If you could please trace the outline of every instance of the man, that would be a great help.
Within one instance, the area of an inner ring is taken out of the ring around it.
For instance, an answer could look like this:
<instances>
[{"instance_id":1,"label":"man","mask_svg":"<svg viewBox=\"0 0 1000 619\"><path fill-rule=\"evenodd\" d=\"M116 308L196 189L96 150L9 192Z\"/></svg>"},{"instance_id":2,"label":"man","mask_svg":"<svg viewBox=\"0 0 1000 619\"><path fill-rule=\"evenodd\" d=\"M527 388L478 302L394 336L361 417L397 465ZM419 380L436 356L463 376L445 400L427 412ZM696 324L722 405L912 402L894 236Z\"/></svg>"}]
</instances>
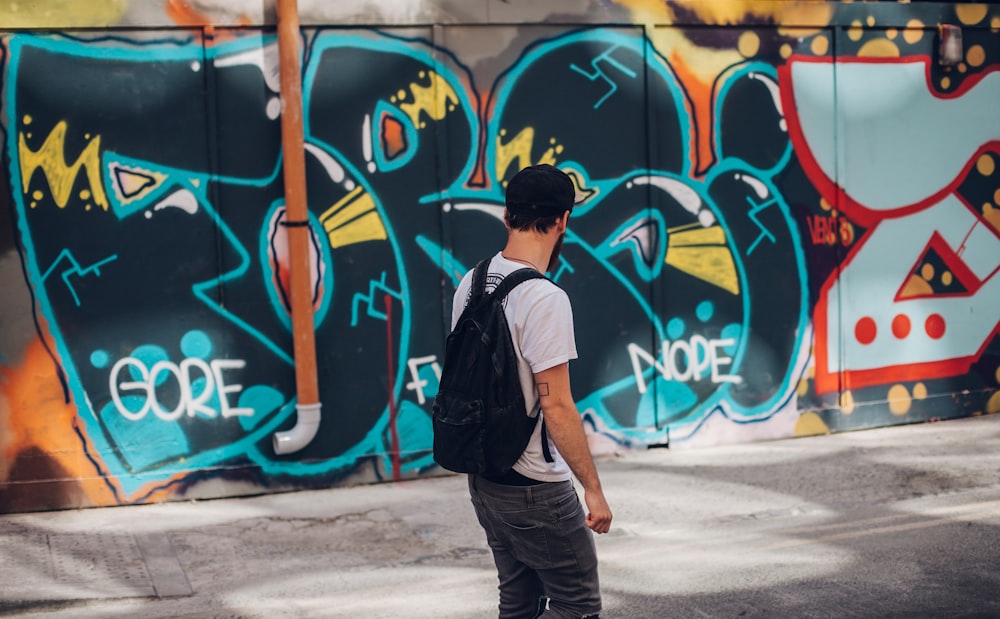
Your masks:
<instances>
[{"instance_id":1,"label":"man","mask_svg":"<svg viewBox=\"0 0 1000 619\"><path fill-rule=\"evenodd\" d=\"M566 293L547 279L533 279L514 288L505 299L504 308L518 360L520 382L529 414L541 415L525 451L509 473L496 479L470 474L468 481L472 503L491 547L498 572L500 596L499 615L501 619L545 617L597 617L601 609L596 550L592 532L608 533L612 518L571 391L568 361L577 357L571 307ZM506 193L505 223L508 230L507 246L492 258L488 272L487 291L492 291L510 272L527 267L544 272L555 268L576 194L570 177L553 166L541 164L523 169L510 180ZM465 275L454 296L452 328L469 300L472 274ZM587 510L585 514L570 477L574 474L582 486Z\"/></svg>"}]
</instances>

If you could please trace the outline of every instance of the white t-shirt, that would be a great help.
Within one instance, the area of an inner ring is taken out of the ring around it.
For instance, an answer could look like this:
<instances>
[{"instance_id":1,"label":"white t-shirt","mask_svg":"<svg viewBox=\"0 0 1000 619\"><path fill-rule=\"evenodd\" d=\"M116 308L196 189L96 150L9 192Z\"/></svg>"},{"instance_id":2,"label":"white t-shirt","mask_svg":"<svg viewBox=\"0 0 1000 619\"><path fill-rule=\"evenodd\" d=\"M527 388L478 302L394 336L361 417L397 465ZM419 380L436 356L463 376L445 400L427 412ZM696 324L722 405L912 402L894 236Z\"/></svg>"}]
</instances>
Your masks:
<instances>
[{"instance_id":1,"label":"white t-shirt","mask_svg":"<svg viewBox=\"0 0 1000 619\"><path fill-rule=\"evenodd\" d=\"M509 325L518 362L519 378L529 416L536 414L539 399L533 375L577 358L572 312L568 296L562 289L545 279L528 280L514 288L504 300L504 313ZM541 441L542 423L539 422L523 454L513 467L518 473L534 480L548 482L564 481L571 478L571 471L553 443L549 439L549 448L554 462L545 462ZM492 259L488 270L486 288L487 292L494 290L502 278L519 269L525 268L524 264L508 260L498 252ZM463 277L453 299L452 330L454 328L471 294L472 270Z\"/></svg>"}]
</instances>

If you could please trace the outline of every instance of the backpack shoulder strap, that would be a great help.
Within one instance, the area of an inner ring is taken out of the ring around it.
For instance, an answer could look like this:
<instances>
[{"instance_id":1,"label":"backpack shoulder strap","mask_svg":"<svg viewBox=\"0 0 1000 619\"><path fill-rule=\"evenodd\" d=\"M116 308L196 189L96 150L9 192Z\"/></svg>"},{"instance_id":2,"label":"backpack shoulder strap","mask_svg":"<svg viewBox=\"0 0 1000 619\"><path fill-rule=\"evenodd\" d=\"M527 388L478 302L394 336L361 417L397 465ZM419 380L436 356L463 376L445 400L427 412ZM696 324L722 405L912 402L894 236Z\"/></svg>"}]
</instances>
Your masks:
<instances>
[{"instance_id":1,"label":"backpack shoulder strap","mask_svg":"<svg viewBox=\"0 0 1000 619\"><path fill-rule=\"evenodd\" d=\"M480 299L485 294L485 290L487 278L487 273L491 258L487 258L480 261L477 265L474 270L471 284L470 305L475 305L471 301Z\"/></svg>"},{"instance_id":2,"label":"backpack shoulder strap","mask_svg":"<svg viewBox=\"0 0 1000 619\"><path fill-rule=\"evenodd\" d=\"M515 287L526 281L534 279L547 279L545 276L534 269L526 267L515 271L506 276L492 293L498 301L502 300Z\"/></svg>"}]
</instances>

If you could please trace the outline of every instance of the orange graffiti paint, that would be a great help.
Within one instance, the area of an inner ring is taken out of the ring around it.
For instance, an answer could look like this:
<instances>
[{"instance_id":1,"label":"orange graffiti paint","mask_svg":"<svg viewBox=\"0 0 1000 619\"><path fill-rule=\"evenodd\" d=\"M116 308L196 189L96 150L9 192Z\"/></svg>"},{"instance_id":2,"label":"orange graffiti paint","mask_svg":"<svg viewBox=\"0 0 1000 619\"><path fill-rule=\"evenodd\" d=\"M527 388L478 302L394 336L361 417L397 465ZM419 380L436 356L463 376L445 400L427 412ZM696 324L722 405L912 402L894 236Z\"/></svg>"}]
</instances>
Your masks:
<instances>
[{"instance_id":1,"label":"orange graffiti paint","mask_svg":"<svg viewBox=\"0 0 1000 619\"><path fill-rule=\"evenodd\" d=\"M210 25L210 19L203 13L194 8L185 0L167 0L165 7L165 11L168 17L180 26L201 26Z\"/></svg>"},{"instance_id":2,"label":"orange graffiti paint","mask_svg":"<svg viewBox=\"0 0 1000 619\"><path fill-rule=\"evenodd\" d=\"M207 43L217 43L237 38L237 32L226 29L217 32L211 16L195 8L186 0L166 0L164 9L167 16L179 26L190 28L195 34L203 36ZM253 20L242 14L237 21L240 26L252 25Z\"/></svg>"},{"instance_id":3,"label":"orange graffiti paint","mask_svg":"<svg viewBox=\"0 0 1000 619\"><path fill-rule=\"evenodd\" d=\"M392 160L404 153L407 150L408 146L402 124L396 119L387 115L382 118L381 127L381 134L383 145L383 151L387 159Z\"/></svg>"},{"instance_id":4,"label":"orange graffiti paint","mask_svg":"<svg viewBox=\"0 0 1000 619\"><path fill-rule=\"evenodd\" d=\"M691 151L694 158L694 168L700 176L705 173L714 160L711 130L712 123L713 95L713 80L703 78L691 65L687 63L683 54L676 51L670 55L670 64L689 97L692 108L690 112L697 128L692 138Z\"/></svg>"},{"instance_id":5,"label":"orange graffiti paint","mask_svg":"<svg viewBox=\"0 0 1000 619\"><path fill-rule=\"evenodd\" d=\"M182 473L138 489L130 496L126 496L116 478L110 476L103 464L102 456L89 437L72 398L67 402L55 363L46 350L41 339L36 339L26 348L22 363L13 368L0 368L0 430L4 439L0 445L0 496L0 511L30 511L84 507L110 506L134 502L152 503L168 500L178 494L177 483L183 483L186 474Z\"/></svg>"},{"instance_id":6,"label":"orange graffiti paint","mask_svg":"<svg viewBox=\"0 0 1000 619\"><path fill-rule=\"evenodd\" d=\"M39 497L39 505L70 507L80 507L118 504L117 500L104 472L95 463L96 450L83 431L73 401L67 402L55 364L40 340L36 339L27 347L22 364L4 371L4 379L0 384L0 392L7 404L6 432L8 437L2 453L5 478L0 481L8 482L13 468L29 458L36 463L44 461L44 466L37 467L39 478L32 478L33 465L16 479L18 483L38 484L39 491L44 493L46 488L56 489L67 497ZM57 470L61 478L44 478Z\"/></svg>"}]
</instances>

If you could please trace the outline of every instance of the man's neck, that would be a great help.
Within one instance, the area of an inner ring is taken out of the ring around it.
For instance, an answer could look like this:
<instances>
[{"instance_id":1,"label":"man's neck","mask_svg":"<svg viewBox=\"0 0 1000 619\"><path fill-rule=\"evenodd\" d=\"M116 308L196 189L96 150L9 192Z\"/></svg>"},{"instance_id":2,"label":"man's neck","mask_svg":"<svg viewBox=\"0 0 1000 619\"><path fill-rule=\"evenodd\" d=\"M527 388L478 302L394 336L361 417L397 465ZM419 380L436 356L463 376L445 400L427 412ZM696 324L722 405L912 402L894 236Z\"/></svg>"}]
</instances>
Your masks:
<instances>
[{"instance_id":1,"label":"man's neck","mask_svg":"<svg viewBox=\"0 0 1000 619\"><path fill-rule=\"evenodd\" d=\"M509 260L530 266L541 272L545 271L555 243L555 236L550 234L543 234L533 231L527 231L511 230L508 236L508 241L502 252L502 256Z\"/></svg>"}]
</instances>

